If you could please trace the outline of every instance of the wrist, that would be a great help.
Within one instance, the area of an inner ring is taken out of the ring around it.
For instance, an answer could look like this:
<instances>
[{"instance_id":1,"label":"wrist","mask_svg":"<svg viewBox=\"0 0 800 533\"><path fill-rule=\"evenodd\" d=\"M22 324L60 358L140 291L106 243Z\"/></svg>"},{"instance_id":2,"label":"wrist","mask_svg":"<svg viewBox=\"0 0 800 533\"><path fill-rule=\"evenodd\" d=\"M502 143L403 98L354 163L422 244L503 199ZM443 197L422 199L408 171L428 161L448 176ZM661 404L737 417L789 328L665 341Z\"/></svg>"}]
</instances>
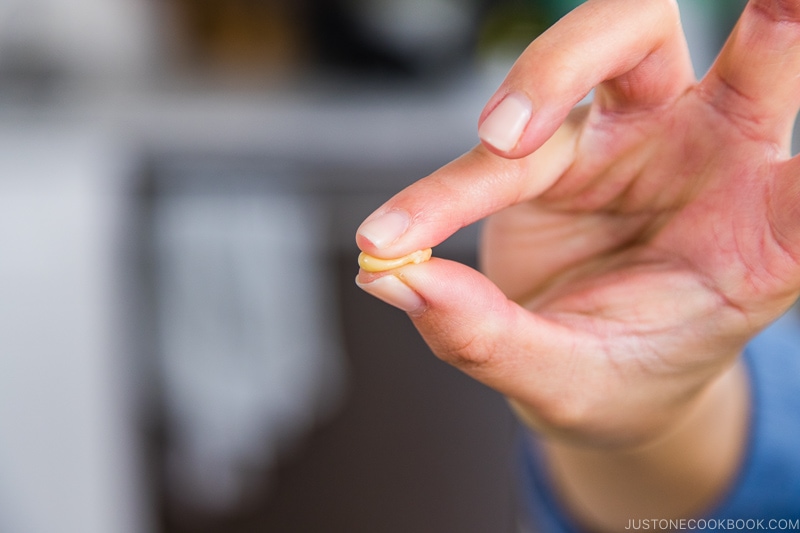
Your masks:
<instances>
[{"instance_id":1,"label":"wrist","mask_svg":"<svg viewBox=\"0 0 800 533\"><path fill-rule=\"evenodd\" d=\"M702 392L670 430L647 444L630 447L600 447L550 436L543 439L543 447L556 493L579 522L594 529L616 531L623 529L631 518L686 518L698 515L715 503L731 484L740 466L745 449L749 418L749 389L744 364L738 363L721 375Z\"/></svg>"}]
</instances>

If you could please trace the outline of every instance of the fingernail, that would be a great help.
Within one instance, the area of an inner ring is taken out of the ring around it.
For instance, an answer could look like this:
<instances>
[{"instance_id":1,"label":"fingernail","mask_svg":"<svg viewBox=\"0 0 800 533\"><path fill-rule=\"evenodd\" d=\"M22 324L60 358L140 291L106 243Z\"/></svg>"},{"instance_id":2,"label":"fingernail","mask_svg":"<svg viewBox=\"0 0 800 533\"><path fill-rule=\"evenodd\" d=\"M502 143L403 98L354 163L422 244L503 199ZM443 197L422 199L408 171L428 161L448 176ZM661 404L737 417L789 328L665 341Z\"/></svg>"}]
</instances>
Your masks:
<instances>
[{"instance_id":1,"label":"fingernail","mask_svg":"<svg viewBox=\"0 0 800 533\"><path fill-rule=\"evenodd\" d=\"M389 246L402 236L408 228L410 224L410 216L406 213L402 211L391 211L361 225L357 232L368 240L378 249Z\"/></svg>"},{"instance_id":2,"label":"fingernail","mask_svg":"<svg viewBox=\"0 0 800 533\"><path fill-rule=\"evenodd\" d=\"M376 279L368 283L360 283L357 279L356 283L361 289L373 296L383 301L408 313L419 313L425 308L426 304L422 297L399 279L393 275L388 275Z\"/></svg>"},{"instance_id":3,"label":"fingernail","mask_svg":"<svg viewBox=\"0 0 800 533\"><path fill-rule=\"evenodd\" d=\"M532 105L529 99L520 93L511 93L504 98L487 117L480 127L478 133L482 141L503 152L507 152L516 147L532 115Z\"/></svg>"}]
</instances>

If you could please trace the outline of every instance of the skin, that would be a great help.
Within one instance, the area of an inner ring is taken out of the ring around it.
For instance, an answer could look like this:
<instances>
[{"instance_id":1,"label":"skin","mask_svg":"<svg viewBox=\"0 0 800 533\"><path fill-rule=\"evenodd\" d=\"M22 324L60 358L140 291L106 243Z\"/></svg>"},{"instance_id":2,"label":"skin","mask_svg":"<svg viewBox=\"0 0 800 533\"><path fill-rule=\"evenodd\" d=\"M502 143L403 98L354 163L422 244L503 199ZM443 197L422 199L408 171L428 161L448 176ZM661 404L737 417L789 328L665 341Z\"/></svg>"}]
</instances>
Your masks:
<instances>
[{"instance_id":1,"label":"skin","mask_svg":"<svg viewBox=\"0 0 800 533\"><path fill-rule=\"evenodd\" d=\"M480 117L481 124L508 93L522 94L533 103L533 113L517 145L505 152L485 143L396 195L364 222L369 223L387 212L407 214L409 222L401 236L379 247L359 232L356 242L368 254L387 259L437 245L463 226L487 217L481 245L481 273L443 258L381 274L359 273L358 283L368 292L380 276L394 276L420 300L403 307L437 356L505 395L522 420L542 439L558 495L577 520L590 530L619 531L632 518L695 516L707 509L725 492L740 465L747 431L749 402L747 378L739 360L744 344L791 306L800 291L800 162L789 154L791 129L800 101L800 0L751 0L714 66L702 80L694 79L675 3L669 0L590 0L547 31L523 53ZM590 108L573 108L592 87L596 92Z\"/></svg>"}]
</instances>

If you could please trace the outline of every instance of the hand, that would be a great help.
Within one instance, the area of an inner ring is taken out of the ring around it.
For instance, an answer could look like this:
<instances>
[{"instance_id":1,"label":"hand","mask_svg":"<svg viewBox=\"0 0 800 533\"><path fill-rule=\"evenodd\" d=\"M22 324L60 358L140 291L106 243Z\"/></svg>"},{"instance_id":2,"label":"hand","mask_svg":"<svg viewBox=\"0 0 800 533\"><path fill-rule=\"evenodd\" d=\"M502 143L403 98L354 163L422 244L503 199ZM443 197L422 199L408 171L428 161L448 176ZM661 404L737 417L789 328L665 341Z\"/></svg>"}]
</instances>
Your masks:
<instances>
[{"instance_id":1,"label":"hand","mask_svg":"<svg viewBox=\"0 0 800 533\"><path fill-rule=\"evenodd\" d=\"M746 341L795 302L800 286L800 164L789 152L791 130L800 99L800 1L751 1L715 65L701 81L694 80L674 1L592 0L581 6L542 35L523 53L481 117L482 145L392 198L363 223L356 240L363 250L378 257L393 257L436 245L463 226L490 215L484 229L481 260L485 276L456 263L438 259L385 274L358 274L361 287L408 311L416 326L438 356L506 395L534 428L557 441L612 448L637 448L667 437L702 405L719 405L705 399L734 365ZM592 106L571 110L594 87ZM728 380L732 387L742 388L742 380Z\"/></svg>"}]
</instances>

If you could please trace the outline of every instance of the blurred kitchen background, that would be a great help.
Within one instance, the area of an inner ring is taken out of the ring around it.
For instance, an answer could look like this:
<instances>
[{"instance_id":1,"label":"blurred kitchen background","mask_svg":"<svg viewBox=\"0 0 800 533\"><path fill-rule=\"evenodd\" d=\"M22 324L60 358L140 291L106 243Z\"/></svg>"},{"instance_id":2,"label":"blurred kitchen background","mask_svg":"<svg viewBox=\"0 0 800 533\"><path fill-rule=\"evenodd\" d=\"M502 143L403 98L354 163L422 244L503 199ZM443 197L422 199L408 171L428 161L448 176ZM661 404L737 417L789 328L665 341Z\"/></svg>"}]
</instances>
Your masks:
<instances>
[{"instance_id":1,"label":"blurred kitchen background","mask_svg":"<svg viewBox=\"0 0 800 533\"><path fill-rule=\"evenodd\" d=\"M13 533L512 532L521 527L514 469L517 427L501 398L434 359L403 315L355 289L355 229L362 219L395 192L469 149L475 142L478 113L522 48L579 0L0 0L0 531ZM699 73L707 68L743 2L681 2ZM474 265L476 228L466 228L436 252Z\"/></svg>"}]
</instances>

